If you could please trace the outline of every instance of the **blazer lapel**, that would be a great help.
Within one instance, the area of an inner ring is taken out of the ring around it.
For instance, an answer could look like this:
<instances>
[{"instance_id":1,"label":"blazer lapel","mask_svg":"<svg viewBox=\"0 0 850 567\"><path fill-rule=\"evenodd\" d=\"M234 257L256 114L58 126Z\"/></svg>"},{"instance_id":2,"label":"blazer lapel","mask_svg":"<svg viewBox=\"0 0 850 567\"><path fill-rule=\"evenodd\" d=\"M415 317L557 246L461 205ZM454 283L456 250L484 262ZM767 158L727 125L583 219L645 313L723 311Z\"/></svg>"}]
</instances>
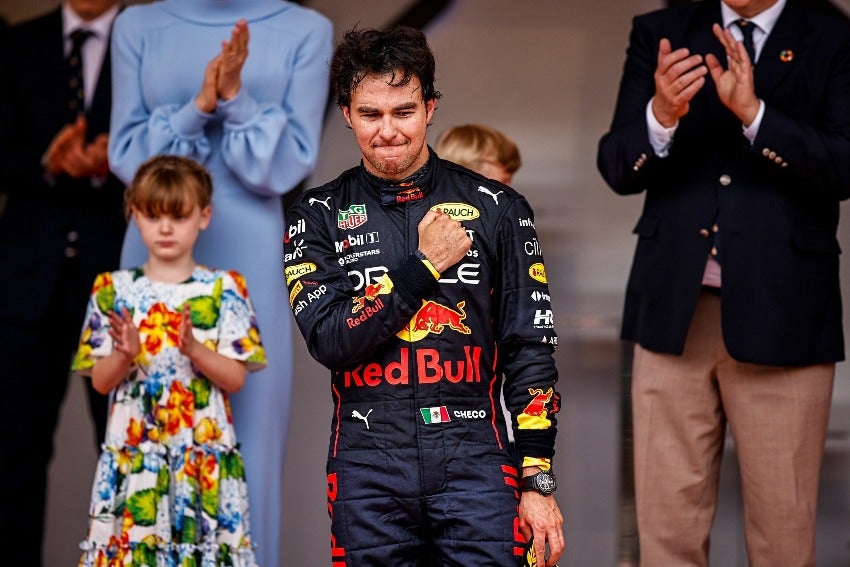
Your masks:
<instances>
[{"instance_id":1,"label":"blazer lapel","mask_svg":"<svg viewBox=\"0 0 850 567\"><path fill-rule=\"evenodd\" d=\"M800 64L800 47L805 27L804 21L805 15L795 1L789 0L764 45L754 70L754 78L756 94L763 98L773 91L786 74L796 65Z\"/></svg>"}]
</instances>

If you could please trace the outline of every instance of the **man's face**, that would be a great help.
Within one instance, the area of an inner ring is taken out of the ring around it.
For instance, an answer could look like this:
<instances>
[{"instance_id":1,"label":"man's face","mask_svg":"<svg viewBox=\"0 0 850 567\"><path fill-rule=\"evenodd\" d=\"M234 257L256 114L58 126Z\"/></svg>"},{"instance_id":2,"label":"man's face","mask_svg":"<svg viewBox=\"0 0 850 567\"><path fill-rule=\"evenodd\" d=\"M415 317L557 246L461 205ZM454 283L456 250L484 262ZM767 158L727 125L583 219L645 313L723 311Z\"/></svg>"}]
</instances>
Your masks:
<instances>
[{"instance_id":1,"label":"man's face","mask_svg":"<svg viewBox=\"0 0 850 567\"><path fill-rule=\"evenodd\" d=\"M775 4L778 0L723 0L723 2L743 18L751 18L769 8Z\"/></svg>"},{"instance_id":2,"label":"man's face","mask_svg":"<svg viewBox=\"0 0 850 567\"><path fill-rule=\"evenodd\" d=\"M415 75L407 85L397 87L387 84L392 78L388 75L367 75L352 92L350 106L342 108L345 119L353 130L368 171L380 177L393 180L403 179L413 173L426 163L428 156L426 140L426 130L435 110L436 100L423 101L419 79Z\"/></svg>"},{"instance_id":3,"label":"man's face","mask_svg":"<svg viewBox=\"0 0 850 567\"><path fill-rule=\"evenodd\" d=\"M77 15L85 21L90 21L98 17L118 3L117 0L67 0L68 4Z\"/></svg>"}]
</instances>

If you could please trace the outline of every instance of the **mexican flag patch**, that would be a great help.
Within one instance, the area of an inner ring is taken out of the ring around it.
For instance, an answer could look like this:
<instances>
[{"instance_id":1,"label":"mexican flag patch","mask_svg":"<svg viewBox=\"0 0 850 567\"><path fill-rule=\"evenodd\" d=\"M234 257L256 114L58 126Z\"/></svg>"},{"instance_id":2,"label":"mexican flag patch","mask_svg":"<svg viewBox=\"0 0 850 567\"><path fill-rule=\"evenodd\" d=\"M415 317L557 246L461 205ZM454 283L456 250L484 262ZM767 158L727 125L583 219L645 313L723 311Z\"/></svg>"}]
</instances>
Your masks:
<instances>
[{"instance_id":1,"label":"mexican flag patch","mask_svg":"<svg viewBox=\"0 0 850 567\"><path fill-rule=\"evenodd\" d=\"M438 406L440 407L421 408L420 410L425 423L428 424L433 424L449 422L450 418L446 406Z\"/></svg>"}]
</instances>

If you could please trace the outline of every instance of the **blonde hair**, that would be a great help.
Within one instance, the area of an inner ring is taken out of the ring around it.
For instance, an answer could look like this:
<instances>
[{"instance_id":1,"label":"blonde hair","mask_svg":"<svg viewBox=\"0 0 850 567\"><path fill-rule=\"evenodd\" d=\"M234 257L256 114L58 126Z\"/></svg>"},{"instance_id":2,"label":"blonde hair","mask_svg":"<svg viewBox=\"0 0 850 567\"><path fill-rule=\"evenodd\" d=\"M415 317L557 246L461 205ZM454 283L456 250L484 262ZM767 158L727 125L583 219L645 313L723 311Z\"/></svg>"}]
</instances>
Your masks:
<instances>
[{"instance_id":1,"label":"blonde hair","mask_svg":"<svg viewBox=\"0 0 850 567\"><path fill-rule=\"evenodd\" d=\"M147 215L182 215L188 213L196 205L203 209L211 204L212 188L211 177L205 168L192 159L173 155L156 155L140 165L132 181L125 190L125 213L129 216L134 208Z\"/></svg>"},{"instance_id":2,"label":"blonde hair","mask_svg":"<svg viewBox=\"0 0 850 567\"><path fill-rule=\"evenodd\" d=\"M477 124L466 124L453 127L441 133L436 142L434 148L439 157L456 163L473 170L478 171L483 162L492 162L501 166L510 174L514 173L521 167L521 157L517 146L509 137L495 129Z\"/></svg>"}]
</instances>

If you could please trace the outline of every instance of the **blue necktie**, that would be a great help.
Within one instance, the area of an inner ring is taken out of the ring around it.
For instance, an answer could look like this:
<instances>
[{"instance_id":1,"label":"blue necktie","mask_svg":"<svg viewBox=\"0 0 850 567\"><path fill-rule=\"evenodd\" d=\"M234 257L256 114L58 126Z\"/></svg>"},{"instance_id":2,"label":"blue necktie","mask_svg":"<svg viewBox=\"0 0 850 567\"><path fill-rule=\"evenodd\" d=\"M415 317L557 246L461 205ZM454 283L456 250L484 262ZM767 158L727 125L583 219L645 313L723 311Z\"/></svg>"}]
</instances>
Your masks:
<instances>
[{"instance_id":1,"label":"blue necktie","mask_svg":"<svg viewBox=\"0 0 850 567\"><path fill-rule=\"evenodd\" d=\"M68 97L67 120L70 123L75 122L78 116L84 114L85 110L85 93L83 81L82 47L86 40L94 34L90 30L76 29L70 35L72 43L71 50L66 60L66 64L68 73Z\"/></svg>"},{"instance_id":2,"label":"blue necktie","mask_svg":"<svg viewBox=\"0 0 850 567\"><path fill-rule=\"evenodd\" d=\"M755 66L756 60L755 48L753 38L753 33L756 25L749 21L744 19L739 19L733 23L739 28L743 35L743 44L749 56L751 63Z\"/></svg>"}]
</instances>

